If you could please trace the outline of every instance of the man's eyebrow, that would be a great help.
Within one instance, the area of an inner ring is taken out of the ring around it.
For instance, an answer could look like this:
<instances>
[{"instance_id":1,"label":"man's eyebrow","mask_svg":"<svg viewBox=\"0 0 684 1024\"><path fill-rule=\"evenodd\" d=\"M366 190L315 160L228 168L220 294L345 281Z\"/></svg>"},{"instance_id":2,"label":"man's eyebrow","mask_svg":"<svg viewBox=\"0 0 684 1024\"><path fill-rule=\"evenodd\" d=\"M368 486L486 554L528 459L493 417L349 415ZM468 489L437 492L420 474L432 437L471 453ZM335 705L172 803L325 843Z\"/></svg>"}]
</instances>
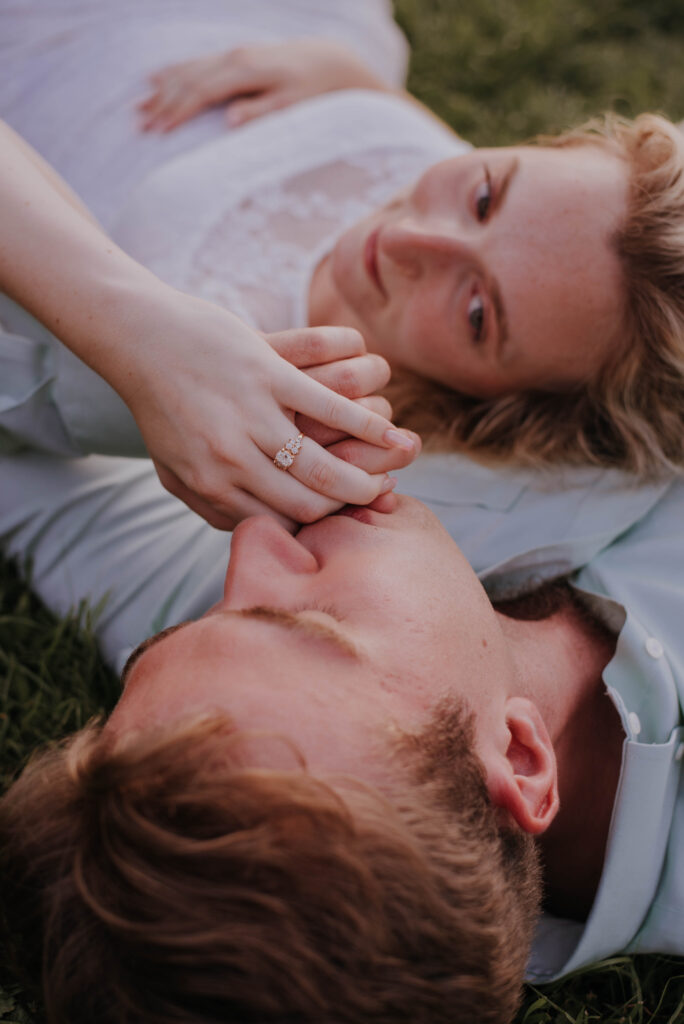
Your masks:
<instances>
[{"instance_id":1,"label":"man's eyebrow","mask_svg":"<svg viewBox=\"0 0 684 1024\"><path fill-rule=\"evenodd\" d=\"M157 643L166 638L180 629L190 624L193 620L186 620L182 622L164 629L141 642L132 652L129 656L125 664L121 674L121 685L125 686L126 681L134 665L142 655Z\"/></svg>"},{"instance_id":2,"label":"man's eyebrow","mask_svg":"<svg viewBox=\"0 0 684 1024\"><path fill-rule=\"evenodd\" d=\"M265 606L256 606L246 609L230 609L220 614L270 622L288 629L299 631L317 640L322 640L335 646L338 652L356 659L360 657L359 649L345 636L332 626L320 621L305 617L304 610L296 612ZM121 674L121 683L124 687L133 667L140 657L162 640L196 620L188 620L167 628L143 641L130 655Z\"/></svg>"},{"instance_id":3,"label":"man's eyebrow","mask_svg":"<svg viewBox=\"0 0 684 1024\"><path fill-rule=\"evenodd\" d=\"M500 288L498 282L495 277L488 275L488 283L497 322L497 351L500 355L508 339L508 324ZM511 159L510 163L503 177L498 181L494 199L494 212L499 210L504 200L509 186L519 167L519 161L516 157Z\"/></svg>"},{"instance_id":4,"label":"man's eyebrow","mask_svg":"<svg viewBox=\"0 0 684 1024\"><path fill-rule=\"evenodd\" d=\"M289 629L300 631L314 639L323 640L330 643L336 647L338 651L348 657L359 658L360 653L357 647L342 633L327 623L305 617L306 609L294 612L267 606L256 606L251 608L235 610L229 613L248 618L271 622ZM317 610L312 607L311 611Z\"/></svg>"}]
</instances>

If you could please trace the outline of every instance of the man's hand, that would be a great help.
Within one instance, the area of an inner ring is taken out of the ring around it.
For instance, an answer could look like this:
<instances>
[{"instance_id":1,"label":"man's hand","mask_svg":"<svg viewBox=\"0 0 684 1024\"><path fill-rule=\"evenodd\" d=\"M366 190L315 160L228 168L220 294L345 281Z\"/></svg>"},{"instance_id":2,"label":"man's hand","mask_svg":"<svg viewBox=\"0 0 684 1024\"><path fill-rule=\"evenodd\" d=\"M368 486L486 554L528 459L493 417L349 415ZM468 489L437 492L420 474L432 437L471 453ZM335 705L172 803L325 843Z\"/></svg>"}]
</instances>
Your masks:
<instances>
[{"instance_id":1,"label":"man's hand","mask_svg":"<svg viewBox=\"0 0 684 1024\"><path fill-rule=\"evenodd\" d=\"M278 44L249 46L172 65L159 71L150 77L151 94L138 104L142 130L168 132L210 107L231 101L226 115L229 125L235 126L318 94L348 88L386 89L385 84L345 47L325 40L303 39Z\"/></svg>"}]
</instances>

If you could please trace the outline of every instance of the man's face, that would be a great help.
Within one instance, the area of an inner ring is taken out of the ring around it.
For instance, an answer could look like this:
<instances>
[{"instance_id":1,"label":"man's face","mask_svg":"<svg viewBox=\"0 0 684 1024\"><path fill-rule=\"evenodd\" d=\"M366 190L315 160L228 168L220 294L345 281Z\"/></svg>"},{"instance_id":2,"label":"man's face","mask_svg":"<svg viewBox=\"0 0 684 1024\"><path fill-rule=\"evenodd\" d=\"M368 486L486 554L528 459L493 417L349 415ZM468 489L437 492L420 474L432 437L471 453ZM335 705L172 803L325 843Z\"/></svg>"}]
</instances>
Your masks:
<instances>
[{"instance_id":1,"label":"man's face","mask_svg":"<svg viewBox=\"0 0 684 1024\"><path fill-rule=\"evenodd\" d=\"M171 721L191 713L226 711L241 730L285 736L299 748L312 772L349 772L378 783L386 772L385 748L397 730L412 732L424 726L436 704L446 696L464 697L475 714L476 750L486 763L487 744L497 740L503 745L502 685L509 681L513 669L497 617L474 573L441 525L420 503L401 497L391 515L357 508L304 527L294 538L267 516L244 521L234 533L224 599L198 621L187 624L150 647L135 663L120 702L109 723L118 731ZM265 766L284 767L272 762L274 744L254 739L255 757Z\"/></svg>"},{"instance_id":2,"label":"man's face","mask_svg":"<svg viewBox=\"0 0 684 1024\"><path fill-rule=\"evenodd\" d=\"M336 320L360 329L370 350L384 355L389 362L467 393L485 398L532 388L563 390L594 376L620 337L624 303L621 269L610 239L627 217L628 165L604 146L580 145L567 148L520 147L477 150L432 166L410 190L350 228L339 240L329 261Z\"/></svg>"}]
</instances>

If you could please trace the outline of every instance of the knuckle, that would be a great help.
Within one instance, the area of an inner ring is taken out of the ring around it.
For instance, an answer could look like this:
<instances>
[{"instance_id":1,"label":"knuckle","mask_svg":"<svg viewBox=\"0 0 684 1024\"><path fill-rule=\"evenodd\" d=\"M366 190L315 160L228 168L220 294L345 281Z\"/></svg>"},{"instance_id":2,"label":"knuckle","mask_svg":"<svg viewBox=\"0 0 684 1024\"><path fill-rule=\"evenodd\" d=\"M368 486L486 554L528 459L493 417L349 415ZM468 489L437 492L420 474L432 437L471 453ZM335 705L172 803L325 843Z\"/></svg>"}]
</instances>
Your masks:
<instances>
[{"instance_id":1,"label":"knuckle","mask_svg":"<svg viewBox=\"0 0 684 1024\"><path fill-rule=\"evenodd\" d=\"M196 494L201 493L204 489L204 478L202 472L193 466L189 466L183 474L183 485L190 491Z\"/></svg>"},{"instance_id":2,"label":"knuckle","mask_svg":"<svg viewBox=\"0 0 684 1024\"><path fill-rule=\"evenodd\" d=\"M220 482L213 476L209 475L205 472L190 466L184 475L183 484L189 491L198 496L204 501L214 506L221 505L222 493L226 489L221 487Z\"/></svg>"},{"instance_id":3,"label":"knuckle","mask_svg":"<svg viewBox=\"0 0 684 1024\"><path fill-rule=\"evenodd\" d=\"M223 504L223 499L225 495L222 494L220 487L213 483L203 487L200 491L195 492L201 497L202 501L216 509L220 509Z\"/></svg>"},{"instance_id":4,"label":"knuckle","mask_svg":"<svg viewBox=\"0 0 684 1024\"><path fill-rule=\"evenodd\" d=\"M337 478L337 474L332 466L327 461L316 461L309 469L307 473L307 484L320 492L327 492L334 484Z\"/></svg>"},{"instance_id":5,"label":"knuckle","mask_svg":"<svg viewBox=\"0 0 684 1024\"><path fill-rule=\"evenodd\" d=\"M314 365L326 360L328 353L328 346L325 337L318 332L307 331L297 339L296 350L298 358L305 364Z\"/></svg>"},{"instance_id":6,"label":"knuckle","mask_svg":"<svg viewBox=\"0 0 684 1024\"><path fill-rule=\"evenodd\" d=\"M371 437L377 434L377 421L375 415L369 411L363 418L359 426L359 432L365 437Z\"/></svg>"},{"instance_id":7,"label":"knuckle","mask_svg":"<svg viewBox=\"0 0 684 1024\"><path fill-rule=\"evenodd\" d=\"M354 370L348 367L342 367L337 372L335 376L335 389L341 394L347 397L359 397L363 391L358 373Z\"/></svg>"},{"instance_id":8,"label":"knuckle","mask_svg":"<svg viewBox=\"0 0 684 1024\"><path fill-rule=\"evenodd\" d=\"M332 395L324 400L321 419L326 425L335 429L341 429L343 425L343 414L339 403L335 397Z\"/></svg>"}]
</instances>

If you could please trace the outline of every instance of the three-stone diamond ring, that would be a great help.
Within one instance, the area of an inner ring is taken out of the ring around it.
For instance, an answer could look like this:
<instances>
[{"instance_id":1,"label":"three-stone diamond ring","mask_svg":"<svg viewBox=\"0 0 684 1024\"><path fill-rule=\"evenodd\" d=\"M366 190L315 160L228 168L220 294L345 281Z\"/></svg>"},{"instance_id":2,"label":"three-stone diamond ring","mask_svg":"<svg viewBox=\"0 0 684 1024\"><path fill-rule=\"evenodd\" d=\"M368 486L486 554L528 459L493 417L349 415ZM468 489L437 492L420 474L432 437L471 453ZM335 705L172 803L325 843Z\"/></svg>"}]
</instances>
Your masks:
<instances>
[{"instance_id":1,"label":"three-stone diamond ring","mask_svg":"<svg viewBox=\"0 0 684 1024\"><path fill-rule=\"evenodd\" d=\"M273 461L276 467L281 470L286 471L291 467L302 446L303 440L303 434L299 433L296 437L289 439L281 449L276 454Z\"/></svg>"}]
</instances>

